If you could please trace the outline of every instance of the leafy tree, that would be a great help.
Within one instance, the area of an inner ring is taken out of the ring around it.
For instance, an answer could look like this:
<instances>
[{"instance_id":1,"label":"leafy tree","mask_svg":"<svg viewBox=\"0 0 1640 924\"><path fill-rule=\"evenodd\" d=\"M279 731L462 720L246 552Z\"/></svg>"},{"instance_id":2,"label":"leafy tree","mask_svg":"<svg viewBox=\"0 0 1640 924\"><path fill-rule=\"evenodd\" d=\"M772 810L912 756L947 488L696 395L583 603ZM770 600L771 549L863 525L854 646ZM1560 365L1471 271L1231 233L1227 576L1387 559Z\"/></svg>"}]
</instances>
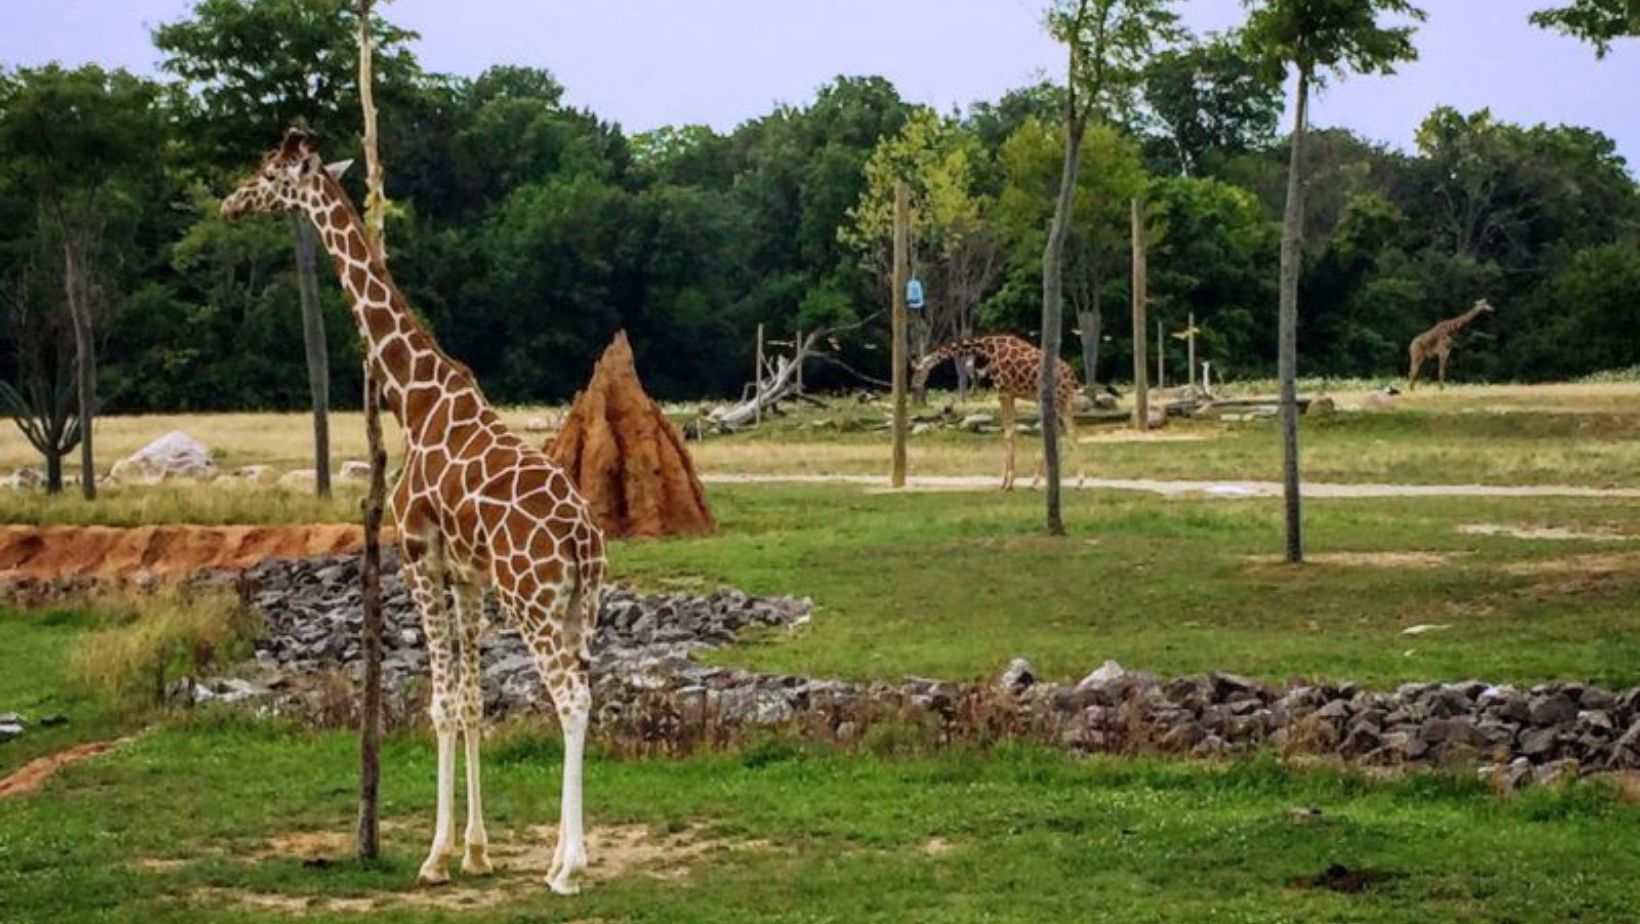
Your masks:
<instances>
[{"instance_id":1,"label":"leafy tree","mask_svg":"<svg viewBox=\"0 0 1640 924\"><path fill-rule=\"evenodd\" d=\"M1618 39L1640 37L1640 0L1573 0L1570 5L1537 11L1531 15L1531 22L1535 25L1568 34L1595 45L1597 56L1604 58Z\"/></svg>"},{"instance_id":2,"label":"leafy tree","mask_svg":"<svg viewBox=\"0 0 1640 924\"><path fill-rule=\"evenodd\" d=\"M165 56L162 67L183 80L193 99L188 121L197 139L224 169L243 171L253 152L265 150L289 125L304 124L327 138L356 139L362 129L356 77L359 55L357 13L347 0L199 0L188 18L155 29L154 44ZM316 490L322 497L330 494L329 427L329 352L318 292L315 231L302 215L288 217L295 248L299 296L314 422ZM372 26L377 71L386 88L418 71L405 43L415 37L380 20Z\"/></svg>"},{"instance_id":3,"label":"leafy tree","mask_svg":"<svg viewBox=\"0 0 1640 924\"><path fill-rule=\"evenodd\" d=\"M1380 16L1397 15L1421 21L1425 14L1406 0L1245 0L1251 11L1247 34L1274 72L1285 75L1290 68L1298 74L1281 255L1279 373L1282 403L1287 559L1295 564L1303 560L1299 486L1296 381L1297 359L1297 316L1303 240L1304 184L1301 174L1310 91L1329 74L1390 73L1398 62L1415 59L1411 26L1381 26Z\"/></svg>"},{"instance_id":4,"label":"leafy tree","mask_svg":"<svg viewBox=\"0 0 1640 924\"><path fill-rule=\"evenodd\" d=\"M1053 213L1043 253L1042 364L1038 397L1042 413L1046 486L1046 529L1052 535L1064 534L1060 494L1060 466L1055 388L1055 365L1062 339L1064 253L1074 215L1082 146L1089 121L1132 110L1142 80L1143 70L1155 49L1177 38L1176 15L1171 9L1171 0L1054 0L1047 12L1049 33L1067 48L1068 58L1063 116L1064 153Z\"/></svg>"},{"instance_id":5,"label":"leafy tree","mask_svg":"<svg viewBox=\"0 0 1640 924\"><path fill-rule=\"evenodd\" d=\"M1143 89L1148 128L1155 132L1154 143L1147 147L1160 169L1189 176L1210 172L1226 157L1268 146L1273 140L1284 101L1282 87L1248 50L1243 35L1216 35L1184 47L1162 51L1147 65Z\"/></svg>"},{"instance_id":6,"label":"leafy tree","mask_svg":"<svg viewBox=\"0 0 1640 924\"><path fill-rule=\"evenodd\" d=\"M1119 278L1129 259L1129 203L1146 188L1138 144L1109 125L1102 124L1091 127L1080 151L1077 196L1079 205L1066 241L1065 294L1075 315L1081 339L1085 385L1091 390L1096 383L1108 281ZM1033 118L1026 121L1004 144L999 155L1006 181L998 200L996 225L1018 265L1023 266L1042 253L1063 143L1057 130Z\"/></svg>"},{"instance_id":7,"label":"leafy tree","mask_svg":"<svg viewBox=\"0 0 1640 924\"><path fill-rule=\"evenodd\" d=\"M161 183L164 147L163 124L158 111L159 86L128 73L89 66L70 71L54 66L20 71L0 89L0 155L9 188L33 198L37 206L35 230L57 253L64 299L74 334L81 491L88 501L97 495L92 422L97 405L96 320L111 311L119 296L119 281L113 274L121 248L136 238L147 206L143 196Z\"/></svg>"}]
</instances>

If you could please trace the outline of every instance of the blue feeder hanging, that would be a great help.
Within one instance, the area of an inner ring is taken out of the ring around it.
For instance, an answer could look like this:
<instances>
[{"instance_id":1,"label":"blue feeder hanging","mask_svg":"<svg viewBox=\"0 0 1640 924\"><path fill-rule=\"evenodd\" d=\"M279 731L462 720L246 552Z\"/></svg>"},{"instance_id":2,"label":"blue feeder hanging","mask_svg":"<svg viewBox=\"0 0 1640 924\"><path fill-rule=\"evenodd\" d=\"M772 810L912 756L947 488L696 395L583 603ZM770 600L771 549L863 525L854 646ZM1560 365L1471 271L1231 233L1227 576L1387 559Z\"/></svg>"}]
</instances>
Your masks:
<instances>
[{"instance_id":1,"label":"blue feeder hanging","mask_svg":"<svg viewBox=\"0 0 1640 924\"><path fill-rule=\"evenodd\" d=\"M925 305L923 286L919 279L912 277L907 284L906 300L908 309L912 311L920 311Z\"/></svg>"}]
</instances>

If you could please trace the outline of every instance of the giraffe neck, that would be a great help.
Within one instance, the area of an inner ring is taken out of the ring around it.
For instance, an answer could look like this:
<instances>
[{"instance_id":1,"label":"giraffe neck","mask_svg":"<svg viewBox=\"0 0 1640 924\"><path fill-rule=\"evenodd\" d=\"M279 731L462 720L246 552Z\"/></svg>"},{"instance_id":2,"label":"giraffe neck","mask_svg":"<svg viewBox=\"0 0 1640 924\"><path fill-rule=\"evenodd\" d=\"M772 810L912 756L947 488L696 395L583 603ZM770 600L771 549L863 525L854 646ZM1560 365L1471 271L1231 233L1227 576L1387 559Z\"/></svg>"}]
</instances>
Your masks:
<instances>
[{"instance_id":1,"label":"giraffe neck","mask_svg":"<svg viewBox=\"0 0 1640 924\"><path fill-rule=\"evenodd\" d=\"M1455 333L1470 324L1482 313L1483 309L1476 307L1455 318L1448 322L1448 332Z\"/></svg>"},{"instance_id":2,"label":"giraffe neck","mask_svg":"<svg viewBox=\"0 0 1640 924\"><path fill-rule=\"evenodd\" d=\"M443 435L424 431L440 394L469 389L484 403L469 370L443 353L429 331L414 317L374 246L367 241L359 216L339 183L325 175L320 196L305 200L303 206L334 262L340 283L351 301L351 313L359 331L370 369L382 384L382 396L411 444L436 441Z\"/></svg>"}]
</instances>

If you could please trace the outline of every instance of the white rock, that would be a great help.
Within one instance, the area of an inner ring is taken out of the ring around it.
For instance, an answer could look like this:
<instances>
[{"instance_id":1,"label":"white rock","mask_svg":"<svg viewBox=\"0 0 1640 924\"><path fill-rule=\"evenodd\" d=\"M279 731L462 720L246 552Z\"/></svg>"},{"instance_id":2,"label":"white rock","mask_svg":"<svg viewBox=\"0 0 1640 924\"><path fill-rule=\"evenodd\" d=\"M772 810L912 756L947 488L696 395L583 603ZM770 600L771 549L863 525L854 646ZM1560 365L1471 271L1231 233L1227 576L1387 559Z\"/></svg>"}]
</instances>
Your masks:
<instances>
[{"instance_id":1,"label":"white rock","mask_svg":"<svg viewBox=\"0 0 1640 924\"><path fill-rule=\"evenodd\" d=\"M18 470L0 481L0 485L17 490L24 490L37 488L43 485L44 477L38 470L25 467Z\"/></svg>"},{"instance_id":2,"label":"white rock","mask_svg":"<svg viewBox=\"0 0 1640 924\"><path fill-rule=\"evenodd\" d=\"M338 475L338 480L346 482L366 482L370 479L371 467L368 462L357 460L348 460L343 463Z\"/></svg>"},{"instance_id":3,"label":"white rock","mask_svg":"<svg viewBox=\"0 0 1640 924\"><path fill-rule=\"evenodd\" d=\"M532 416L525 421L524 429L528 432L545 432L559 429L559 425L555 418L541 416Z\"/></svg>"},{"instance_id":4,"label":"white rock","mask_svg":"<svg viewBox=\"0 0 1640 924\"><path fill-rule=\"evenodd\" d=\"M927 422L918 422L911 428L910 436L920 436L933 431L937 428L933 423Z\"/></svg>"},{"instance_id":5,"label":"white rock","mask_svg":"<svg viewBox=\"0 0 1640 924\"><path fill-rule=\"evenodd\" d=\"M1107 660L1101 667L1095 670L1081 680L1077 685L1076 689L1081 690L1101 686L1125 678L1128 673L1121 665L1113 660Z\"/></svg>"},{"instance_id":6,"label":"white rock","mask_svg":"<svg viewBox=\"0 0 1640 924\"><path fill-rule=\"evenodd\" d=\"M110 473L111 480L131 484L152 484L171 478L184 478L207 479L215 477L217 470L208 448L182 431L172 431L160 437L126 458L115 463Z\"/></svg>"},{"instance_id":7,"label":"white rock","mask_svg":"<svg viewBox=\"0 0 1640 924\"><path fill-rule=\"evenodd\" d=\"M264 465L249 465L240 468L234 472L234 478L247 483L264 485L273 484L279 479L279 473L272 466Z\"/></svg>"},{"instance_id":8,"label":"white rock","mask_svg":"<svg viewBox=\"0 0 1640 924\"><path fill-rule=\"evenodd\" d=\"M979 432L986 428L994 425L996 421L992 415L984 413L974 413L963 418L960 424L962 428L971 432Z\"/></svg>"},{"instance_id":9,"label":"white rock","mask_svg":"<svg viewBox=\"0 0 1640 924\"><path fill-rule=\"evenodd\" d=\"M276 486L284 490L301 491L314 491L317 480L317 472L313 469L302 469L288 472L278 478Z\"/></svg>"}]
</instances>

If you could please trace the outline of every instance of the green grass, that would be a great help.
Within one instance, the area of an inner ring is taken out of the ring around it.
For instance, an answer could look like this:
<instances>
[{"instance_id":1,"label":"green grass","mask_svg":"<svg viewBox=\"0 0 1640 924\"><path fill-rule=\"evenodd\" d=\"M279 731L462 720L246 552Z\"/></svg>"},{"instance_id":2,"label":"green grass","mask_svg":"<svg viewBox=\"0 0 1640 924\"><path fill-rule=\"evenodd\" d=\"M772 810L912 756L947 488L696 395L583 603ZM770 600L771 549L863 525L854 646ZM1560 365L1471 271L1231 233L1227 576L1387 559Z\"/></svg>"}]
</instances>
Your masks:
<instances>
[{"instance_id":1,"label":"green grass","mask_svg":"<svg viewBox=\"0 0 1640 924\"><path fill-rule=\"evenodd\" d=\"M1382 784L1331 772L1293 773L1267 761L1215 766L1075 759L1028 748L893 759L767 744L750 751L673 761L624 761L595 756L589 767L588 810L591 827L640 822L660 832L691 830L722 845L660 879L641 868L566 900L537 883L510 882L506 866L486 889L508 888L504 902L470 919L508 921L962 921L1531 922L1640 920L1640 855L1626 848L1640 815L1597 786L1537 791L1503 802L1478 783L1431 777ZM245 908L230 896L247 893L306 901L309 920L454 920L452 913L401 906L430 833L434 755L420 738L395 737L384 751L386 857L368 869L338 855L328 868L309 868L293 857L253 859L268 837L294 832L351 830L356 756L352 736L295 734L272 726L206 718L150 734L123 751L71 769L39 794L8 803L0 814L0 918L14 924L49 921L236 922L282 920L279 912ZM557 773L552 747L520 746L516 738L486 764L486 799L493 845L516 840L518 830L555 820ZM1334 864L1387 874L1383 882L1355 895L1296 884ZM361 895L388 902L389 909L348 914L327 903ZM1320 807L1320 821L1294 820L1292 808Z\"/></svg>"},{"instance_id":2,"label":"green grass","mask_svg":"<svg viewBox=\"0 0 1640 924\"><path fill-rule=\"evenodd\" d=\"M111 738L132 726L134 720L74 679L71 652L74 642L88 632L108 624L109 616L98 612L58 608L34 612L21 612L0 607L0 648L6 661L0 673L0 712L19 712L28 718L32 724L21 738L0 745L0 777L27 762L77 743ZM68 717L68 724L43 729L36 724L43 717L58 714Z\"/></svg>"},{"instance_id":3,"label":"green grass","mask_svg":"<svg viewBox=\"0 0 1640 924\"><path fill-rule=\"evenodd\" d=\"M1459 534L1459 524L1559 525L1640 535L1640 508L1587 500L1439 499L1314 501L1306 506L1309 546L1318 563L1296 569L1263 560L1281 549L1279 505L1272 501L1172 501L1143 495L1082 492L1067 495L1068 538L1042 537L1040 495L991 493L891 495L837 487L717 487L710 493L722 526L713 538L616 545L613 573L655 588L727 583L756 592L812 595L818 607L813 623L793 636L756 640L717 654L718 660L772 671L890 680L910 673L960 679L990 676L1014 656L1028 657L1047 676L1073 680L1108 658L1165 674L1231 670L1280 681L1298 675L1388 685L1411 680L1481 678L1502 683L1581 678L1619 687L1640 683L1640 615L1632 604L1640 590L1640 554L1625 543L1534 541ZM1357 564L1328 559L1330 553L1407 552L1431 553L1428 563ZM1414 638L1400 634L1417 623L1452 627Z\"/></svg>"}]
</instances>

